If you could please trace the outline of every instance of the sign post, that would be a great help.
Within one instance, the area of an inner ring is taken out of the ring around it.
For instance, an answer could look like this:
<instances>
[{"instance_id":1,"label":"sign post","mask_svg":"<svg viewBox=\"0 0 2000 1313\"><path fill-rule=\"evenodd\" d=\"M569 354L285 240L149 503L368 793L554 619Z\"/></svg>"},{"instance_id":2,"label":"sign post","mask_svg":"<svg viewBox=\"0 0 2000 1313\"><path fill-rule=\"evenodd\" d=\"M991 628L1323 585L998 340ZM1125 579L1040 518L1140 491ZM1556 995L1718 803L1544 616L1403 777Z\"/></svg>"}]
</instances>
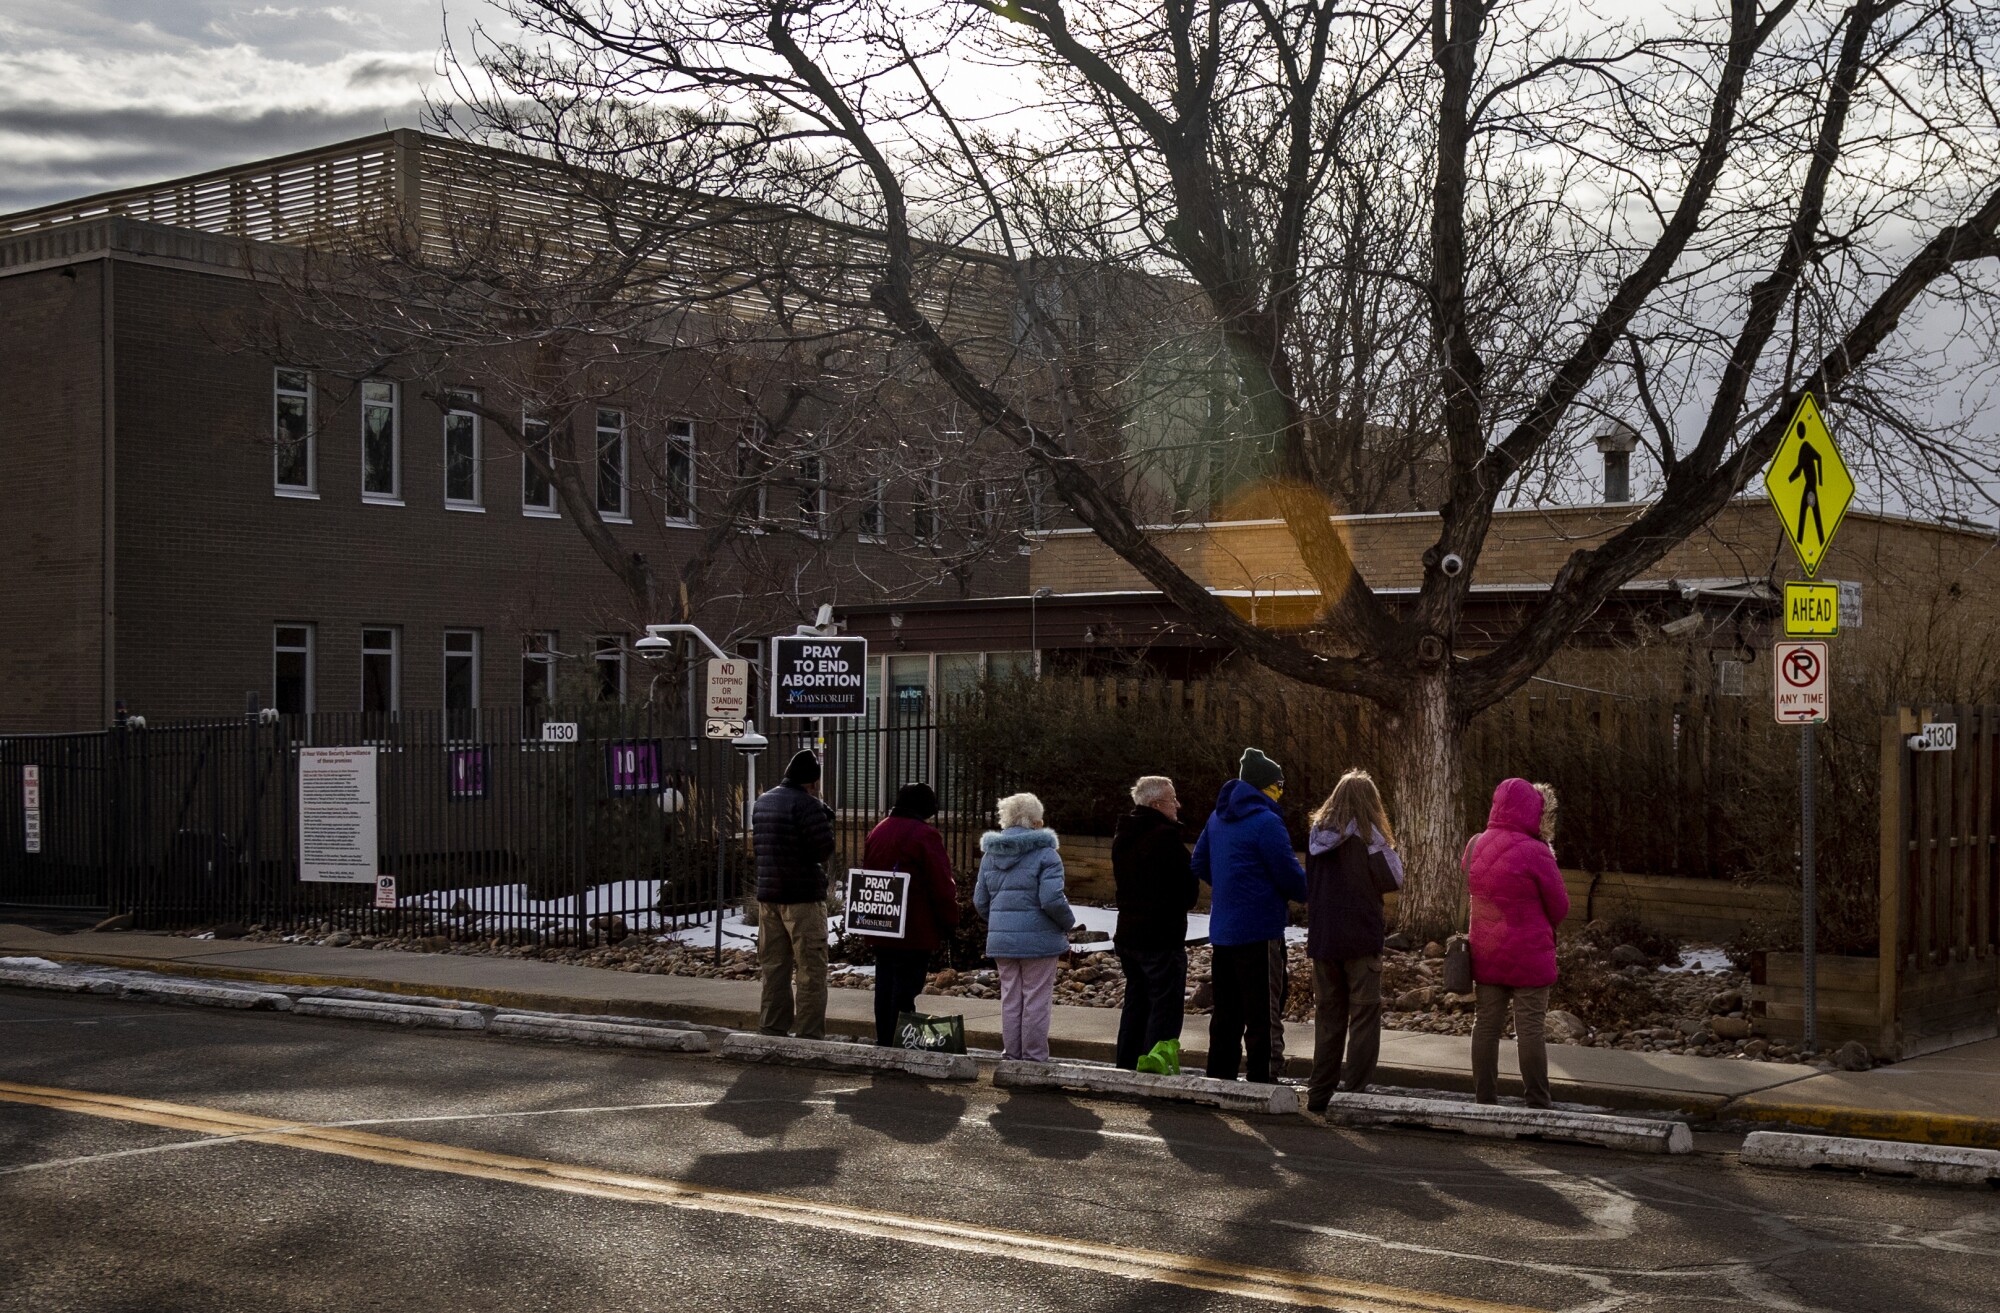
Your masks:
<instances>
[{"instance_id":1,"label":"sign post","mask_svg":"<svg viewBox=\"0 0 2000 1313\"><path fill-rule=\"evenodd\" d=\"M1816 873L1815 838L1816 726L1827 721L1830 701L1828 648L1824 642L1786 642L1776 645L1773 662L1774 718L1781 724L1800 725L1800 768L1802 916L1803 1051L1810 1053L1816 1050Z\"/></svg>"},{"instance_id":2,"label":"sign post","mask_svg":"<svg viewBox=\"0 0 2000 1313\"><path fill-rule=\"evenodd\" d=\"M1852 479L1811 393L1802 395L1764 477L1767 494L1808 580L1814 579L1856 490ZM1811 1054L1817 1047L1815 824L1816 726L1827 722L1830 705L1827 644L1821 642L1783 642L1775 648L1773 670L1774 715L1779 723L1801 726L1800 763L1803 1027L1802 1050ZM1788 637L1837 634L1842 610L1840 585L1788 582L1785 591L1785 631Z\"/></svg>"}]
</instances>

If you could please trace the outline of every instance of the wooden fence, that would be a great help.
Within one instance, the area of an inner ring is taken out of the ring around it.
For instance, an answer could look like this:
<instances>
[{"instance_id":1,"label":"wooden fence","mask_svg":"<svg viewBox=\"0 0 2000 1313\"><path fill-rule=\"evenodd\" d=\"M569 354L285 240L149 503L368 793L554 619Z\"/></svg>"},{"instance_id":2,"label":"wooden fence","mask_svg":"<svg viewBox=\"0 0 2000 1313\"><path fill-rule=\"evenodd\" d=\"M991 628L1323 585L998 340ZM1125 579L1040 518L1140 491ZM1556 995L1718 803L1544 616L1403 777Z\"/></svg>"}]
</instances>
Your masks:
<instances>
[{"instance_id":1,"label":"wooden fence","mask_svg":"<svg viewBox=\"0 0 2000 1313\"><path fill-rule=\"evenodd\" d=\"M1861 1039L1879 1056L1902 1058L2000 1034L2000 862L1996 862L1996 790L2000 790L2000 707L1957 705L1922 709L1904 708L1880 720L1878 837L1879 933L1876 956L1820 957L1818 967L1818 1029L1825 1042ZM1753 995L1764 1032L1791 1038L1802 1030L1803 998L1800 954L1765 954L1754 973ZM1958 747L1950 752L1914 752L1908 742L1925 723L1948 722L1958 725Z\"/></svg>"}]
</instances>

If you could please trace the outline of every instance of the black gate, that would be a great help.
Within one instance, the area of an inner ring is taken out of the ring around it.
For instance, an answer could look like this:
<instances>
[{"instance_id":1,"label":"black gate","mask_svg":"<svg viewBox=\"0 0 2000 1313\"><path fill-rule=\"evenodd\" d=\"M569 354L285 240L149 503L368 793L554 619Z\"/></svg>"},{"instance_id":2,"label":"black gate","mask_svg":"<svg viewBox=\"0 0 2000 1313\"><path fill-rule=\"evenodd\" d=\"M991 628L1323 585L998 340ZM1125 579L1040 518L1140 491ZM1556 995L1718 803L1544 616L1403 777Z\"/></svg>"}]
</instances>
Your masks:
<instances>
[{"instance_id":1,"label":"black gate","mask_svg":"<svg viewBox=\"0 0 2000 1313\"><path fill-rule=\"evenodd\" d=\"M810 723L784 721L753 765L727 743L690 736L683 716L652 708L596 704L573 708L438 713L274 715L68 735L0 738L0 785L13 795L0 809L0 912L89 919L129 911L140 926L246 925L291 926L341 913L341 922L371 932L422 930L461 938L529 934L585 943L625 929L686 930L749 894L748 804L754 788L769 787L793 753L814 742ZM859 861L865 836L903 782L928 781L941 795L940 825L957 869L970 873L1000 782L955 751L931 716L884 725L873 715L863 720L826 722L824 794L837 813L834 870ZM377 875L394 877L393 905L378 908L375 880L324 883L301 880L299 783L301 755L321 747L370 748L375 759ZM38 836L31 839L23 789L30 775L39 789Z\"/></svg>"}]
</instances>

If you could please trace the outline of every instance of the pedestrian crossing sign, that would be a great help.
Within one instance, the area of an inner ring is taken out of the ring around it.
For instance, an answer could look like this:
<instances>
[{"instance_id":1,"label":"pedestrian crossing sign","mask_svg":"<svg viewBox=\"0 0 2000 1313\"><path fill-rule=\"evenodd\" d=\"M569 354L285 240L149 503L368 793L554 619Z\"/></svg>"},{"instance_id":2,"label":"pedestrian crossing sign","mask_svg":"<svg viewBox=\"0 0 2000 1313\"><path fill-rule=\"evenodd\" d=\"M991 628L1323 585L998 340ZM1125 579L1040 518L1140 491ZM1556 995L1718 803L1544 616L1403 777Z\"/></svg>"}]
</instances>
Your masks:
<instances>
[{"instance_id":1,"label":"pedestrian crossing sign","mask_svg":"<svg viewBox=\"0 0 2000 1313\"><path fill-rule=\"evenodd\" d=\"M1852 480L1810 393L1803 395L1764 478L1767 494L1808 578L1814 577L1855 491Z\"/></svg>"}]
</instances>

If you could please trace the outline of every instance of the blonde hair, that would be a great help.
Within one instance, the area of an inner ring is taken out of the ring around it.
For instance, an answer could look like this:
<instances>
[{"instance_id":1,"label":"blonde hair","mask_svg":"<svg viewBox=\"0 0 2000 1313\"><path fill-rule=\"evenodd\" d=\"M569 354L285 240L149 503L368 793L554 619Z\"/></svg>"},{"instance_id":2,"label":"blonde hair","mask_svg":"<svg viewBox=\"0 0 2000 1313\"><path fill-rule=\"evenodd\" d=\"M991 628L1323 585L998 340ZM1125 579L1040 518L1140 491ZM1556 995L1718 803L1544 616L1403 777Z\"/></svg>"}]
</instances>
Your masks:
<instances>
[{"instance_id":1,"label":"blonde hair","mask_svg":"<svg viewBox=\"0 0 2000 1313\"><path fill-rule=\"evenodd\" d=\"M1002 830L1018 826L1026 828L1041 828L1044 821L1044 808L1038 797L1031 793L1023 792L1001 798L996 805L997 820Z\"/></svg>"},{"instance_id":2,"label":"blonde hair","mask_svg":"<svg viewBox=\"0 0 2000 1313\"><path fill-rule=\"evenodd\" d=\"M1540 838L1546 843L1552 843L1557 830L1558 802L1557 794L1550 784L1537 782L1533 786L1542 799L1544 805L1539 827Z\"/></svg>"},{"instance_id":3,"label":"blonde hair","mask_svg":"<svg viewBox=\"0 0 2000 1313\"><path fill-rule=\"evenodd\" d=\"M1393 849L1397 844L1377 786L1368 772L1357 769L1343 775L1327 798L1311 816L1311 828L1338 832L1353 824L1357 832L1366 840L1370 826Z\"/></svg>"},{"instance_id":4,"label":"blonde hair","mask_svg":"<svg viewBox=\"0 0 2000 1313\"><path fill-rule=\"evenodd\" d=\"M1141 776L1130 789L1131 801L1137 806L1151 806L1175 790L1172 778L1158 775Z\"/></svg>"}]
</instances>

